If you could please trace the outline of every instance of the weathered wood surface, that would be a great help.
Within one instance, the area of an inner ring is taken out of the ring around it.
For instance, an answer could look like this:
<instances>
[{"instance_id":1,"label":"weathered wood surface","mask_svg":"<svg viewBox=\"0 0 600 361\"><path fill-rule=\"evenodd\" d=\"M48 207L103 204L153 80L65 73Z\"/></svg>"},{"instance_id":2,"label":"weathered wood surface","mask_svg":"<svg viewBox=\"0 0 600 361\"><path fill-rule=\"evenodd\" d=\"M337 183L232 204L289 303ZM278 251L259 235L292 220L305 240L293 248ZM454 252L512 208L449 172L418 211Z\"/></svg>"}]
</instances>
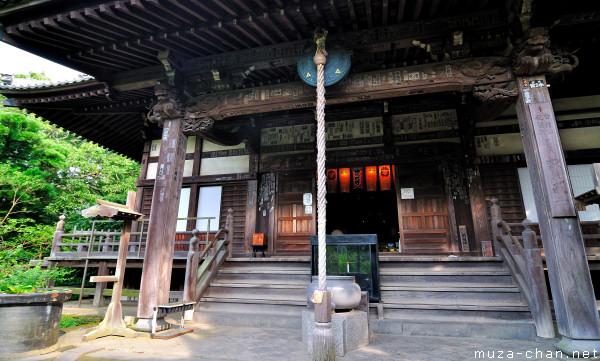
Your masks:
<instances>
[{"instance_id":1,"label":"weathered wood surface","mask_svg":"<svg viewBox=\"0 0 600 361\"><path fill-rule=\"evenodd\" d=\"M96 282L96 285L92 305L95 307L103 307L104 303L103 293L106 288L106 282ZM97 271L98 276L103 276L108 274L107 262L100 262L100 266L98 268L98 273Z\"/></svg>"},{"instance_id":2,"label":"weathered wood surface","mask_svg":"<svg viewBox=\"0 0 600 361\"><path fill-rule=\"evenodd\" d=\"M125 271L126 267L128 247L132 225L132 221L127 213L126 218L123 223L123 229L121 235L117 263L114 276L98 276L96 281L93 276L90 281L107 282L114 282L113 287L113 292L111 296L111 301L107 309L105 317L96 329L84 335L83 340L85 341L108 335L114 335L128 337L137 337L137 333L127 328L123 320L122 311L121 298ZM126 208L131 210L135 205L136 192L129 190L127 198Z\"/></svg>"},{"instance_id":3,"label":"weathered wood surface","mask_svg":"<svg viewBox=\"0 0 600 361\"><path fill-rule=\"evenodd\" d=\"M535 232L531 230L531 222L527 220L523 222L525 229L523 236L524 254L526 261L527 273L529 277L529 281L532 299L530 306L536 325L538 336L552 338L555 336L554 327L549 300L549 296L546 281L541 254L541 251L538 246Z\"/></svg>"},{"instance_id":4,"label":"weathered wood surface","mask_svg":"<svg viewBox=\"0 0 600 361\"><path fill-rule=\"evenodd\" d=\"M329 105L412 95L453 91L460 92L469 91L473 86L511 81L513 78L508 57L487 57L441 63L427 64L351 75L336 86L327 90L327 101ZM314 88L300 82L204 95L194 98L187 102L185 119L199 119L205 117L220 119L235 116L284 110L315 107Z\"/></svg>"},{"instance_id":5,"label":"weathered wood surface","mask_svg":"<svg viewBox=\"0 0 600 361\"><path fill-rule=\"evenodd\" d=\"M257 210L257 190L258 180L249 180L248 183L247 199L246 210L246 219L244 243L244 252L247 256L252 253L252 238L256 228Z\"/></svg>"},{"instance_id":6,"label":"weathered wood surface","mask_svg":"<svg viewBox=\"0 0 600 361\"><path fill-rule=\"evenodd\" d=\"M187 137L181 133L182 120L178 118L165 120L163 127L162 144L159 155L158 170L153 192L146 244L146 249L140 291L140 300L138 306L138 317L146 319L152 318L154 305L167 303L171 275L176 222L180 191L182 185L183 165L185 160Z\"/></svg>"},{"instance_id":7,"label":"weathered wood surface","mask_svg":"<svg viewBox=\"0 0 600 361\"><path fill-rule=\"evenodd\" d=\"M519 96L516 109L523 139L524 148L532 183L539 220L551 287L553 301L559 334L572 339L600 339L600 323L581 230L574 208L573 200L566 171L564 156L557 130L556 123L544 75L518 78Z\"/></svg>"},{"instance_id":8,"label":"weathered wood surface","mask_svg":"<svg viewBox=\"0 0 600 361\"><path fill-rule=\"evenodd\" d=\"M474 230L474 235L477 252L481 253L482 250L481 241L488 240L490 235L489 226L487 215L486 203L481 178L481 174L478 168L474 168L474 175L469 186L469 195L472 218Z\"/></svg>"},{"instance_id":9,"label":"weathered wood surface","mask_svg":"<svg viewBox=\"0 0 600 361\"><path fill-rule=\"evenodd\" d=\"M535 233L530 228L532 223L526 220L521 223L526 228L523 233L524 245L514 236L510 227L502 218L500 208L497 203L498 201L495 197L492 201L492 228L494 235L494 246L498 247L495 251L500 254L508 265L514 278L526 299L536 325L536 332L539 337L551 338L555 336L548 292L544 272L544 267L541 256L541 251L538 247Z\"/></svg>"}]
</instances>

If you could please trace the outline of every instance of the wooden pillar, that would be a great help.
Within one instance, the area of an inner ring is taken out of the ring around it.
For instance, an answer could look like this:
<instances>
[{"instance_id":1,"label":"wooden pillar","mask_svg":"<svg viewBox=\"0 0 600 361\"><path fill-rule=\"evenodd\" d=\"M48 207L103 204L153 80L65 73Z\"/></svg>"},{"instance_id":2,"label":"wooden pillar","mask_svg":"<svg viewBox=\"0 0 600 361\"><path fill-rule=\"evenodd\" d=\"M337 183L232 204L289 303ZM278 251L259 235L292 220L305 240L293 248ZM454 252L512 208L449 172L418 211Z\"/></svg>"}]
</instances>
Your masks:
<instances>
[{"instance_id":1,"label":"wooden pillar","mask_svg":"<svg viewBox=\"0 0 600 361\"><path fill-rule=\"evenodd\" d=\"M256 229L257 217L257 194L258 180L249 180L248 183L247 197L246 214L245 236L244 239L244 253L248 256L252 255L252 239Z\"/></svg>"},{"instance_id":2,"label":"wooden pillar","mask_svg":"<svg viewBox=\"0 0 600 361\"><path fill-rule=\"evenodd\" d=\"M518 77L519 96L516 109L523 139L525 154L531 178L549 276L553 301L559 332L564 337L556 348L569 351L575 340L600 340L600 323L580 226L574 202L556 122L544 74Z\"/></svg>"},{"instance_id":3,"label":"wooden pillar","mask_svg":"<svg viewBox=\"0 0 600 361\"><path fill-rule=\"evenodd\" d=\"M149 120L164 121L159 155L157 175L155 181L148 227L147 242L142 273L140 292L137 315L141 319L138 323L138 327L144 330L150 326L149 321L153 315L153 307L159 304L167 304L169 296L177 216L183 175L183 169L186 152L187 138L182 132L182 126L183 120L177 104L173 98L169 98L168 90L157 88L156 93L159 99L158 104L153 108L154 116L149 116Z\"/></svg>"},{"instance_id":4,"label":"wooden pillar","mask_svg":"<svg viewBox=\"0 0 600 361\"><path fill-rule=\"evenodd\" d=\"M104 304L104 300L103 293L106 288L106 282L97 282L96 284L95 291L92 304L95 307L102 307ZM99 264L97 276L104 276L108 275L108 271L107 262L100 262Z\"/></svg>"},{"instance_id":5,"label":"wooden pillar","mask_svg":"<svg viewBox=\"0 0 600 361\"><path fill-rule=\"evenodd\" d=\"M486 203L482 185L480 171L475 165L472 169L472 177L469 177L470 181L469 186L469 197L475 237L476 250L480 255L482 251L482 241L490 241L490 232L488 227L489 223L487 218Z\"/></svg>"}]
</instances>

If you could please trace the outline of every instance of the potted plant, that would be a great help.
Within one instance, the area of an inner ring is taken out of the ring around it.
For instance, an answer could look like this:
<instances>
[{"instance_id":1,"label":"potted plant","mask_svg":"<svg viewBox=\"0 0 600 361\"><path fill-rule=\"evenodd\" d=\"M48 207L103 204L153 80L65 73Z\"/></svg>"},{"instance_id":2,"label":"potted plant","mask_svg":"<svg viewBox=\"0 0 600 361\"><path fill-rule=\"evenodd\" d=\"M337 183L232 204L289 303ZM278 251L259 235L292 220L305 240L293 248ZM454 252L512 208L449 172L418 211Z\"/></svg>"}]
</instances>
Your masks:
<instances>
[{"instance_id":1,"label":"potted plant","mask_svg":"<svg viewBox=\"0 0 600 361\"><path fill-rule=\"evenodd\" d=\"M73 291L52 289L41 290L49 281L66 275L71 272L61 269L42 268L39 264L35 266L11 264L0 267L0 322L3 326L3 332L0 332L0 353L3 357L14 358L46 353L54 351L58 348L58 340L60 320L62 312L63 303L71 297Z\"/></svg>"}]
</instances>

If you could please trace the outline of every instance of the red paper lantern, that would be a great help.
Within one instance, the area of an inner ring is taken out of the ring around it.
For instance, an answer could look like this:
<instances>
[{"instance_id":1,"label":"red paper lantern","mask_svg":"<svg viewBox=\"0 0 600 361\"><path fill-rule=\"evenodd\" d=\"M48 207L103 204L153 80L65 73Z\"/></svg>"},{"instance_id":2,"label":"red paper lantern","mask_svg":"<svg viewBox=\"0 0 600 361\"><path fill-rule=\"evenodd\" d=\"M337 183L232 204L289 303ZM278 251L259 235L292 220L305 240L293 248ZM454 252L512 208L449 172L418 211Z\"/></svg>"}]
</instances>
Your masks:
<instances>
[{"instance_id":1,"label":"red paper lantern","mask_svg":"<svg viewBox=\"0 0 600 361\"><path fill-rule=\"evenodd\" d=\"M350 191L350 168L342 168L339 170L340 191L343 193L346 193Z\"/></svg>"},{"instance_id":2,"label":"red paper lantern","mask_svg":"<svg viewBox=\"0 0 600 361\"><path fill-rule=\"evenodd\" d=\"M327 169L326 175L327 177L327 189L328 193L336 193L337 191L337 183L338 173L337 169Z\"/></svg>"},{"instance_id":3,"label":"red paper lantern","mask_svg":"<svg viewBox=\"0 0 600 361\"><path fill-rule=\"evenodd\" d=\"M379 166L379 176L380 188L382 191L386 191L391 189L391 167L388 165L381 165L383 166Z\"/></svg>"},{"instance_id":4,"label":"red paper lantern","mask_svg":"<svg viewBox=\"0 0 600 361\"><path fill-rule=\"evenodd\" d=\"M365 167L365 171L366 175L365 174L366 182L366 187L367 191L376 191L377 189L377 167L375 166L371 166L369 167Z\"/></svg>"},{"instance_id":5,"label":"red paper lantern","mask_svg":"<svg viewBox=\"0 0 600 361\"><path fill-rule=\"evenodd\" d=\"M363 189L364 187L363 173L364 174L363 168L352 168L352 183L353 189Z\"/></svg>"}]
</instances>

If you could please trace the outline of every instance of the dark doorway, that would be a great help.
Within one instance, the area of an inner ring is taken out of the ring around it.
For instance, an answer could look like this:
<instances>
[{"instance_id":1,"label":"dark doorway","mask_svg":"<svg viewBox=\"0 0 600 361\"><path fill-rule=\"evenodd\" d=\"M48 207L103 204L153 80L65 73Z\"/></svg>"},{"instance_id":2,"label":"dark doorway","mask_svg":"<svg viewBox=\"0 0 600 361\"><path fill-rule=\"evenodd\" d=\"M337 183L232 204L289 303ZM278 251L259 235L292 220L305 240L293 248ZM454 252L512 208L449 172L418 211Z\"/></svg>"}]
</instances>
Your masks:
<instances>
[{"instance_id":1,"label":"dark doorway","mask_svg":"<svg viewBox=\"0 0 600 361\"><path fill-rule=\"evenodd\" d=\"M337 230L344 234L377 234L380 251L396 248L399 240L398 231L398 217L396 195L393 189L389 191L378 191L374 192L358 191L352 191L348 193L333 193L327 194L327 235Z\"/></svg>"}]
</instances>

